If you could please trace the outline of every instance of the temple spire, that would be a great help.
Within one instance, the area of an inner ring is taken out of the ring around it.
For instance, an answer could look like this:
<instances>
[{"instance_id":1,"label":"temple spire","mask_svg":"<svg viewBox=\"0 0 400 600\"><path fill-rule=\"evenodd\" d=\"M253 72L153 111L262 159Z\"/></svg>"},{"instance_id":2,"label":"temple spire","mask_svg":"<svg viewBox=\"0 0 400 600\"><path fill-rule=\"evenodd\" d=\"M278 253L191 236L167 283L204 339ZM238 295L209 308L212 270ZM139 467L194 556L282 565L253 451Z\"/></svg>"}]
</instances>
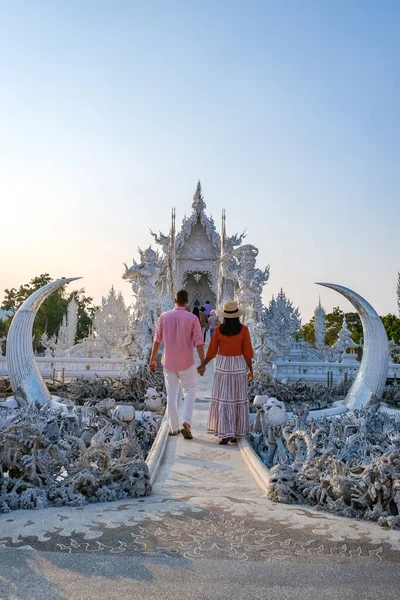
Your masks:
<instances>
[{"instance_id":1,"label":"temple spire","mask_svg":"<svg viewBox=\"0 0 400 600\"><path fill-rule=\"evenodd\" d=\"M176 214L176 210L173 206L171 213L171 223L170 227L169 238L167 264L167 288L169 296L172 298L174 293L174 280L175 258L175 249L176 231L175 226Z\"/></svg>"},{"instance_id":2,"label":"temple spire","mask_svg":"<svg viewBox=\"0 0 400 600\"><path fill-rule=\"evenodd\" d=\"M205 211L206 205L203 198L200 179L197 184L196 190L193 199L192 207L194 211L197 215L200 215Z\"/></svg>"},{"instance_id":3,"label":"temple spire","mask_svg":"<svg viewBox=\"0 0 400 600\"><path fill-rule=\"evenodd\" d=\"M226 241L226 213L225 209L222 209L221 231L220 238L220 258L219 267L218 280L217 301L219 305L222 303L224 295L225 267L222 259L225 253Z\"/></svg>"},{"instance_id":4,"label":"temple spire","mask_svg":"<svg viewBox=\"0 0 400 600\"><path fill-rule=\"evenodd\" d=\"M221 257L223 256L225 252L226 234L226 213L225 209L222 209L222 214L221 235Z\"/></svg>"}]
</instances>

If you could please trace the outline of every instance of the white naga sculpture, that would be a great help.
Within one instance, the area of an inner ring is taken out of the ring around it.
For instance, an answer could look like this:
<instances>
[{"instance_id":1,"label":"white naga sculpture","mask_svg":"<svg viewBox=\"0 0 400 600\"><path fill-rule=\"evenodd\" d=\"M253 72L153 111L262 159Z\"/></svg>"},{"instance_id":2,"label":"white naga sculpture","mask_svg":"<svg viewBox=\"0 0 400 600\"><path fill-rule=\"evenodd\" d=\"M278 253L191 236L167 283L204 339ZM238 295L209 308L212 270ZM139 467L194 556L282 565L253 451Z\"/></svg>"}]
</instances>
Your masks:
<instances>
[{"instance_id":1,"label":"white naga sculpture","mask_svg":"<svg viewBox=\"0 0 400 600\"><path fill-rule=\"evenodd\" d=\"M11 386L14 392L14 398L20 407L29 406L34 406L39 408L51 400L51 396L39 372L33 352L32 341L32 327L37 311L42 303L52 292L66 284L80 278L69 278L53 281L34 292L19 308L14 317L9 330L7 346L7 361Z\"/></svg>"},{"instance_id":2,"label":"white naga sculpture","mask_svg":"<svg viewBox=\"0 0 400 600\"><path fill-rule=\"evenodd\" d=\"M147 357L150 353L155 331L156 322L160 314L163 303L163 298L158 291L156 285L159 279L162 267L158 253L153 250L150 247L145 250L138 249L141 261L139 264L133 259L134 264L130 267L125 264L126 270L122 278L131 282L133 292L135 299L133 310L132 328L134 353Z\"/></svg>"}]
</instances>

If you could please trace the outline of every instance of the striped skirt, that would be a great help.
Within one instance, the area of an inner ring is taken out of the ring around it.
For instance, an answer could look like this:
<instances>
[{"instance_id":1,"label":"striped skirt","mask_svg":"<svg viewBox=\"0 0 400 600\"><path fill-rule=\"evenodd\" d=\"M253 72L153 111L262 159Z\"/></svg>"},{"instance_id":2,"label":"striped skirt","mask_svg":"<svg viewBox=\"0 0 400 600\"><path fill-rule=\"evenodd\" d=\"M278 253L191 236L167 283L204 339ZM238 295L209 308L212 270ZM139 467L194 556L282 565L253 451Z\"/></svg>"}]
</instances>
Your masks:
<instances>
[{"instance_id":1,"label":"striped skirt","mask_svg":"<svg viewBox=\"0 0 400 600\"><path fill-rule=\"evenodd\" d=\"M212 399L209 417L207 432L214 434L220 438L234 437L239 438L245 437L249 432L249 409L247 385L246 362L243 356L223 356L218 354L216 358L215 371L212 392Z\"/></svg>"}]
</instances>

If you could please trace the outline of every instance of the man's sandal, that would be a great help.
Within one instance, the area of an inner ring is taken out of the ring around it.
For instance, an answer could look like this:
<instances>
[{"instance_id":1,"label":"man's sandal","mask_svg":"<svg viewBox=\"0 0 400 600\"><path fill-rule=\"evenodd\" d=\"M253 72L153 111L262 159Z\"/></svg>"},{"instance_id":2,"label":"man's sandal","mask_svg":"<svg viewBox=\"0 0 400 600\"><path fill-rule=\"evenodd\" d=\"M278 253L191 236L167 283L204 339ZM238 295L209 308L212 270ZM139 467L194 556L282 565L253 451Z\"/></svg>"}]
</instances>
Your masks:
<instances>
[{"instance_id":1,"label":"man's sandal","mask_svg":"<svg viewBox=\"0 0 400 600\"><path fill-rule=\"evenodd\" d=\"M188 423L184 422L180 431L185 439L192 440L193 438L193 436L191 432L190 426Z\"/></svg>"},{"instance_id":2,"label":"man's sandal","mask_svg":"<svg viewBox=\"0 0 400 600\"><path fill-rule=\"evenodd\" d=\"M178 431L171 431L167 434L170 436L175 436L179 435L180 431L181 430L176 430Z\"/></svg>"}]
</instances>

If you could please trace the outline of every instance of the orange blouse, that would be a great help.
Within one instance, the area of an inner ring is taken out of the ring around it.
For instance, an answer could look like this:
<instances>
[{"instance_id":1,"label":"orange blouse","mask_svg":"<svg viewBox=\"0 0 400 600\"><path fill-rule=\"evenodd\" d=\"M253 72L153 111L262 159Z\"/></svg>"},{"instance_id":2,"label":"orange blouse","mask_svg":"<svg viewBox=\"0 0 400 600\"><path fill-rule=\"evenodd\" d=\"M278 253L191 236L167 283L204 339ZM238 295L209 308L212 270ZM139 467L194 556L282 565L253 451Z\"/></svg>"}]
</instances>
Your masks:
<instances>
[{"instance_id":1,"label":"orange blouse","mask_svg":"<svg viewBox=\"0 0 400 600\"><path fill-rule=\"evenodd\" d=\"M227 336L220 333L220 328L218 325L215 329L208 349L206 358L212 360L217 354L217 353L223 356L238 356L243 355L246 360L249 360L253 358L253 351L248 327L243 324L240 333L232 336Z\"/></svg>"}]
</instances>

